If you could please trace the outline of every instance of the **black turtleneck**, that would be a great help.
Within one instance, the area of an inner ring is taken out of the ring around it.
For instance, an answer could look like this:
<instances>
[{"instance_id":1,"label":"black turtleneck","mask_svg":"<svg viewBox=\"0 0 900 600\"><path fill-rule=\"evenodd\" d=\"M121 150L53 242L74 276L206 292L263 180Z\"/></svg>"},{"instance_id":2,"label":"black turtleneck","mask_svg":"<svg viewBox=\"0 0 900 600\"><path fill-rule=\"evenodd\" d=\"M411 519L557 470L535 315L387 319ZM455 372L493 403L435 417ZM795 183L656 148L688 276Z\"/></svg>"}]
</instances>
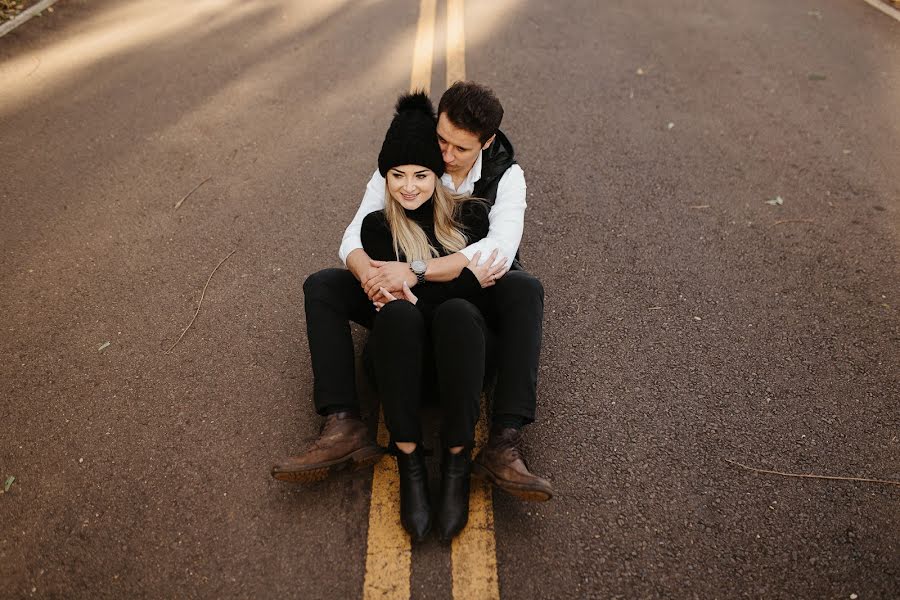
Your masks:
<instances>
[{"instance_id":1,"label":"black turtleneck","mask_svg":"<svg viewBox=\"0 0 900 600\"><path fill-rule=\"evenodd\" d=\"M415 286L412 291L419 299L418 305L427 316L437 305L446 300L457 297L466 298L480 305L482 289L476 277L469 268L464 268L458 278L445 283L427 282ZM363 248L373 260L408 262L402 252L399 257L394 254L393 240L384 210L371 213L364 218L361 229L361 237ZM462 226L468 244L474 243L486 237L489 229L488 206L478 201L466 201L459 206L456 219ZM434 218L433 201L430 199L414 210L404 210L407 216L421 227L432 246L439 251L441 257L452 253L442 247L434 234Z\"/></svg>"}]
</instances>

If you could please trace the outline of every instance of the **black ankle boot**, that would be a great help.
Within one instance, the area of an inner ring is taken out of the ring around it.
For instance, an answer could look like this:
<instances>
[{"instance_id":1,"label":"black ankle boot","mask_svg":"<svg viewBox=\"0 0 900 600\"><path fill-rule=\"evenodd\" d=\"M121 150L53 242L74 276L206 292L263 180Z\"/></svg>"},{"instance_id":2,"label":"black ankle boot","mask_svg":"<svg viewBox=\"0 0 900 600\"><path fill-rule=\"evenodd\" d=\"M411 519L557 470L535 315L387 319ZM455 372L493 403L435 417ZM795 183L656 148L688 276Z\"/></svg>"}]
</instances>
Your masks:
<instances>
[{"instance_id":1,"label":"black ankle boot","mask_svg":"<svg viewBox=\"0 0 900 600\"><path fill-rule=\"evenodd\" d=\"M442 463L441 474L440 506L437 517L440 539L445 542L451 541L467 524L469 511L469 500L471 465L468 448L457 454L452 454L449 450L445 450Z\"/></svg>"},{"instance_id":2,"label":"black ankle boot","mask_svg":"<svg viewBox=\"0 0 900 600\"><path fill-rule=\"evenodd\" d=\"M410 455L396 449L396 455L400 481L400 503L401 523L415 543L423 541L430 531L432 523L427 470L421 446L417 447Z\"/></svg>"}]
</instances>

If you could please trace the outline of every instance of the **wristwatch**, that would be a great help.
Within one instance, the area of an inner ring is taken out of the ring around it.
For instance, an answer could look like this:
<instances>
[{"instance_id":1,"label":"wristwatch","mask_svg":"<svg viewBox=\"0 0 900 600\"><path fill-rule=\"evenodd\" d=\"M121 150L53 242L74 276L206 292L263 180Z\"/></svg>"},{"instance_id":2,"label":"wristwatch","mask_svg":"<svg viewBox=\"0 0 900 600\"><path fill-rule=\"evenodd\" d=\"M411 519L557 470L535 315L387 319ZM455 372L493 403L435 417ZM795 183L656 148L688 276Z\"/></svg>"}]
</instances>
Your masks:
<instances>
[{"instance_id":1,"label":"wristwatch","mask_svg":"<svg viewBox=\"0 0 900 600\"><path fill-rule=\"evenodd\" d=\"M410 263L410 268L416 276L418 284L423 284L425 281L425 273L427 266L426 262L422 260L415 260Z\"/></svg>"}]
</instances>

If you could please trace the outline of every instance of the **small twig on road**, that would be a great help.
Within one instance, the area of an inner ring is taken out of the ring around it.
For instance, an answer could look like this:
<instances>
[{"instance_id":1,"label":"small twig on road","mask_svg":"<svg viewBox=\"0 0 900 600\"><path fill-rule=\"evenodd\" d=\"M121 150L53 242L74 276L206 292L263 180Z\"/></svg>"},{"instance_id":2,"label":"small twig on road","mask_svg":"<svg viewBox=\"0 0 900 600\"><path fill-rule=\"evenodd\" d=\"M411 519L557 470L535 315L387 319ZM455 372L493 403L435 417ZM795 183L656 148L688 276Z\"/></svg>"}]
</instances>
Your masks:
<instances>
[{"instance_id":1,"label":"small twig on road","mask_svg":"<svg viewBox=\"0 0 900 600\"><path fill-rule=\"evenodd\" d=\"M723 459L727 462L735 465L744 469L760 473L765 473L788 477L817 479L849 481L884 484L900 486L900 481L837 476L832 476L812 474L800 474L755 468L745 465L733 460L727 459Z\"/></svg>"},{"instance_id":2,"label":"small twig on road","mask_svg":"<svg viewBox=\"0 0 900 600\"><path fill-rule=\"evenodd\" d=\"M37 71L41 64L41 60L39 57L35 57L36 63L34 67L26 76L26 78L30 77L32 75Z\"/></svg>"},{"instance_id":3,"label":"small twig on road","mask_svg":"<svg viewBox=\"0 0 900 600\"><path fill-rule=\"evenodd\" d=\"M214 274L223 263L235 253L237 249L234 249L224 258L217 265L210 274L208 279L202 291L200 299L196 310L192 318L187 326L178 338L166 352L169 353L181 340L194 322L200 310L208 286Z\"/></svg>"},{"instance_id":4,"label":"small twig on road","mask_svg":"<svg viewBox=\"0 0 900 600\"><path fill-rule=\"evenodd\" d=\"M778 220L774 222L774 225L779 225L787 223L813 223L815 219L786 219L782 220Z\"/></svg>"},{"instance_id":5,"label":"small twig on road","mask_svg":"<svg viewBox=\"0 0 900 600\"><path fill-rule=\"evenodd\" d=\"M174 205L174 210L177 210L188 197L190 196L198 189L207 182L213 178L210 176L196 186L189 192L180 200Z\"/></svg>"},{"instance_id":6,"label":"small twig on road","mask_svg":"<svg viewBox=\"0 0 900 600\"><path fill-rule=\"evenodd\" d=\"M693 206L689 206L689 208L694 209L706 209L710 208L710 205L691 205Z\"/></svg>"}]
</instances>

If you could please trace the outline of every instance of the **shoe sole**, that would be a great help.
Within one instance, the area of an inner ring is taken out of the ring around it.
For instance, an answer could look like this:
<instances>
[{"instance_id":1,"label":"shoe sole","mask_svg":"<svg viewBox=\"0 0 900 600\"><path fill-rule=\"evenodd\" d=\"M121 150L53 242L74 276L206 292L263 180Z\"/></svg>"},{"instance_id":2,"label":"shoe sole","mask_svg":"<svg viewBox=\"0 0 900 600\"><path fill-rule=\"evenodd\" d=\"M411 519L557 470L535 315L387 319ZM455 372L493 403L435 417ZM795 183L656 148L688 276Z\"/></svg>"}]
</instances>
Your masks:
<instances>
[{"instance_id":1,"label":"shoe sole","mask_svg":"<svg viewBox=\"0 0 900 600\"><path fill-rule=\"evenodd\" d=\"M374 465L384 456L385 451L378 447L366 447L355 451L341 458L331 461L314 464L300 470L277 470L273 468L272 475L276 480L295 483L309 483L323 480L336 473L347 469L355 471Z\"/></svg>"},{"instance_id":2,"label":"shoe sole","mask_svg":"<svg viewBox=\"0 0 900 600\"><path fill-rule=\"evenodd\" d=\"M496 487L508 493L526 501L541 502L550 500L553 496L552 492L539 487L513 483L499 478L491 471L478 463L473 462L472 474L482 480L487 480Z\"/></svg>"}]
</instances>

